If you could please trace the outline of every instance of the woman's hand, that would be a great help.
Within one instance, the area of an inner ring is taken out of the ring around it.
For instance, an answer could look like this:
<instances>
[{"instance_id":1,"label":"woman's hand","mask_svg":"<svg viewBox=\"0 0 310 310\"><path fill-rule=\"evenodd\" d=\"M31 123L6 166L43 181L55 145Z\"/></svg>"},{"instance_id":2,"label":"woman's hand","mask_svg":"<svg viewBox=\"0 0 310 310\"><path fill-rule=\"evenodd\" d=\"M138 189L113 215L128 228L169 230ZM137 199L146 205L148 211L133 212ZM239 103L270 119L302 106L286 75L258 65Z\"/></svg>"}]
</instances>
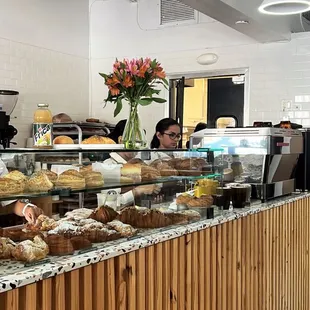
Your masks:
<instances>
[{"instance_id":1,"label":"woman's hand","mask_svg":"<svg viewBox=\"0 0 310 310\"><path fill-rule=\"evenodd\" d=\"M34 224L36 220L39 215L43 214L43 210L35 206L27 206L24 211L24 214L25 218L30 224Z\"/></svg>"}]
</instances>

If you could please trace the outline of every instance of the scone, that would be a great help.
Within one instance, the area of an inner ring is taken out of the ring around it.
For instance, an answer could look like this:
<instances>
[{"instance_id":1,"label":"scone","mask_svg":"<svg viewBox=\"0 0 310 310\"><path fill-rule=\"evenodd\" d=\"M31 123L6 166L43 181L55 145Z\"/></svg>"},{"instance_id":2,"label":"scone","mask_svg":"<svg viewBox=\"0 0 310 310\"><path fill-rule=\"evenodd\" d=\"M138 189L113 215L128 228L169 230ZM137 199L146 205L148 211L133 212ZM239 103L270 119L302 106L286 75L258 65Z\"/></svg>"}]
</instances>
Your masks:
<instances>
[{"instance_id":1,"label":"scone","mask_svg":"<svg viewBox=\"0 0 310 310\"><path fill-rule=\"evenodd\" d=\"M53 184L45 173L41 171L34 173L28 180L26 185L26 189L31 192L46 192L52 189L54 185Z\"/></svg>"},{"instance_id":2,"label":"scone","mask_svg":"<svg viewBox=\"0 0 310 310\"><path fill-rule=\"evenodd\" d=\"M107 137L105 137L94 135L82 141L82 144L116 144L113 140Z\"/></svg>"},{"instance_id":3,"label":"scone","mask_svg":"<svg viewBox=\"0 0 310 310\"><path fill-rule=\"evenodd\" d=\"M104 181L101 173L99 172L92 172L94 171L87 173L83 176L85 176L86 187L88 188L97 187L102 187L104 185Z\"/></svg>"},{"instance_id":4,"label":"scone","mask_svg":"<svg viewBox=\"0 0 310 310\"><path fill-rule=\"evenodd\" d=\"M58 174L52 171L43 169L43 170L40 171L45 174L52 183L55 184L58 178Z\"/></svg>"},{"instance_id":5,"label":"scone","mask_svg":"<svg viewBox=\"0 0 310 310\"><path fill-rule=\"evenodd\" d=\"M13 179L5 178L0 178L0 196L14 195L15 194L22 193L25 187L21 182L12 180Z\"/></svg>"},{"instance_id":6,"label":"scone","mask_svg":"<svg viewBox=\"0 0 310 310\"><path fill-rule=\"evenodd\" d=\"M10 179L19 183L20 183L22 191L24 191L24 190L26 186L27 179L28 179L24 174L17 170L15 170L5 175L4 174L4 178Z\"/></svg>"},{"instance_id":7,"label":"scone","mask_svg":"<svg viewBox=\"0 0 310 310\"><path fill-rule=\"evenodd\" d=\"M55 185L58 187L67 187L73 189L73 190L76 189L76 190L85 188L86 184L85 179L82 174L81 174L77 171L73 169L69 169L71 170L68 170L59 175L58 180L57 180Z\"/></svg>"}]
</instances>

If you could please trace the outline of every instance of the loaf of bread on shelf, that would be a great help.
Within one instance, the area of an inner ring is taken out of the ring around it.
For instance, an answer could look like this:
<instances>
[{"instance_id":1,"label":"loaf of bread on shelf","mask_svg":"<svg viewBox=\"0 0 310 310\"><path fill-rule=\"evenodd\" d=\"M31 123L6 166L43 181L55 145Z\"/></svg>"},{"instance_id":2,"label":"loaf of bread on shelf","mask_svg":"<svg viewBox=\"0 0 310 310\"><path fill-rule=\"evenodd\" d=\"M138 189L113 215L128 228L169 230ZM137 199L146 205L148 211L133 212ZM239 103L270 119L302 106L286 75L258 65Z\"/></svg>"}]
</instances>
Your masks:
<instances>
[{"instance_id":1,"label":"loaf of bread on shelf","mask_svg":"<svg viewBox=\"0 0 310 310\"><path fill-rule=\"evenodd\" d=\"M170 219L164 214L159 211L146 209L139 210L134 207L129 207L123 209L117 217L118 220L126 224L128 224L134 227L141 228L158 228L168 226L172 224L172 220Z\"/></svg>"},{"instance_id":2,"label":"loaf of bread on shelf","mask_svg":"<svg viewBox=\"0 0 310 310\"><path fill-rule=\"evenodd\" d=\"M121 168L121 179L120 179L122 183L137 183L141 182L141 165L139 164L132 164L126 163L128 164L124 164Z\"/></svg>"},{"instance_id":3,"label":"loaf of bread on shelf","mask_svg":"<svg viewBox=\"0 0 310 310\"><path fill-rule=\"evenodd\" d=\"M164 160L158 159L154 161L149 165L159 171L160 175L163 176L176 176L178 175L178 171L169 165L169 162L166 160Z\"/></svg>"},{"instance_id":4,"label":"loaf of bread on shelf","mask_svg":"<svg viewBox=\"0 0 310 310\"><path fill-rule=\"evenodd\" d=\"M90 165L81 166L79 170L80 174L82 174L84 176L89 173L92 172L93 172L91 163Z\"/></svg>"},{"instance_id":5,"label":"loaf of bread on shelf","mask_svg":"<svg viewBox=\"0 0 310 310\"><path fill-rule=\"evenodd\" d=\"M14 249L16 245L11 239L3 237L0 237L0 259L8 259L12 257L12 252Z\"/></svg>"},{"instance_id":6,"label":"loaf of bread on shelf","mask_svg":"<svg viewBox=\"0 0 310 310\"><path fill-rule=\"evenodd\" d=\"M53 144L74 144L74 143L73 139L67 136L60 135L62 136L57 136L55 139L54 137Z\"/></svg>"},{"instance_id":7,"label":"loaf of bread on shelf","mask_svg":"<svg viewBox=\"0 0 310 310\"><path fill-rule=\"evenodd\" d=\"M131 225L122 223L122 222L118 220L114 220L106 224L108 225L108 226L120 233L122 237L130 237L136 234L137 233L137 229L133 228Z\"/></svg>"},{"instance_id":8,"label":"loaf of bread on shelf","mask_svg":"<svg viewBox=\"0 0 310 310\"><path fill-rule=\"evenodd\" d=\"M18 244L12 251L12 256L17 260L27 262L32 262L37 261L41 259L43 259L48 255L49 251L48 245L46 243L41 237L37 236L35 237L34 237L33 241L29 240L26 240Z\"/></svg>"},{"instance_id":9,"label":"loaf of bread on shelf","mask_svg":"<svg viewBox=\"0 0 310 310\"><path fill-rule=\"evenodd\" d=\"M19 181L15 181L11 179L7 178L0 178L0 196L15 195L23 192L25 186L20 182Z\"/></svg>"},{"instance_id":10,"label":"loaf of bread on shelf","mask_svg":"<svg viewBox=\"0 0 310 310\"><path fill-rule=\"evenodd\" d=\"M72 121L71 117L65 113L60 113L56 115L54 115L52 119L53 123L71 123Z\"/></svg>"},{"instance_id":11,"label":"loaf of bread on shelf","mask_svg":"<svg viewBox=\"0 0 310 310\"><path fill-rule=\"evenodd\" d=\"M49 250L49 254L52 255L70 255L74 253L74 247L70 239L63 237L65 236L57 235L50 235L45 238L46 243L48 244Z\"/></svg>"},{"instance_id":12,"label":"loaf of bread on shelf","mask_svg":"<svg viewBox=\"0 0 310 310\"><path fill-rule=\"evenodd\" d=\"M52 171L45 169L41 170L41 172L45 174L52 183L55 184L58 178L58 174Z\"/></svg>"},{"instance_id":13,"label":"loaf of bread on shelf","mask_svg":"<svg viewBox=\"0 0 310 310\"><path fill-rule=\"evenodd\" d=\"M19 183L20 183L22 190L23 192L26 186L26 183L28 178L21 172L17 170L14 170L3 176L5 178L10 179Z\"/></svg>"},{"instance_id":14,"label":"loaf of bread on shelf","mask_svg":"<svg viewBox=\"0 0 310 310\"><path fill-rule=\"evenodd\" d=\"M112 221L117 217L118 213L113 209L107 206L102 206L93 211L93 212L90 216L90 218L105 224Z\"/></svg>"},{"instance_id":15,"label":"loaf of bread on shelf","mask_svg":"<svg viewBox=\"0 0 310 310\"><path fill-rule=\"evenodd\" d=\"M95 135L83 140L82 143L83 144L116 144L113 140L107 137L104 137Z\"/></svg>"},{"instance_id":16,"label":"loaf of bread on shelf","mask_svg":"<svg viewBox=\"0 0 310 310\"><path fill-rule=\"evenodd\" d=\"M58 187L66 187L70 188L74 190L77 190L85 188L86 184L84 176L77 171L73 169L70 169L60 174L57 181L55 185Z\"/></svg>"},{"instance_id":17,"label":"loaf of bread on shelf","mask_svg":"<svg viewBox=\"0 0 310 310\"><path fill-rule=\"evenodd\" d=\"M84 174L86 185L87 188L98 187L102 187L104 184L104 180L102 174L99 172L95 172L94 171Z\"/></svg>"},{"instance_id":18,"label":"loaf of bread on shelf","mask_svg":"<svg viewBox=\"0 0 310 310\"><path fill-rule=\"evenodd\" d=\"M28 180L26 185L26 189L31 192L46 192L52 189L54 185L53 184L45 173L41 171L40 171L33 174L32 175Z\"/></svg>"},{"instance_id":19,"label":"loaf of bread on shelf","mask_svg":"<svg viewBox=\"0 0 310 310\"><path fill-rule=\"evenodd\" d=\"M160 172L156 169L150 166L144 165L142 166L141 167L141 173L142 181L149 181L159 179L161 176Z\"/></svg>"},{"instance_id":20,"label":"loaf of bread on shelf","mask_svg":"<svg viewBox=\"0 0 310 310\"><path fill-rule=\"evenodd\" d=\"M176 198L176 204L182 204L187 205L187 204L193 197L185 193L180 195Z\"/></svg>"}]
</instances>

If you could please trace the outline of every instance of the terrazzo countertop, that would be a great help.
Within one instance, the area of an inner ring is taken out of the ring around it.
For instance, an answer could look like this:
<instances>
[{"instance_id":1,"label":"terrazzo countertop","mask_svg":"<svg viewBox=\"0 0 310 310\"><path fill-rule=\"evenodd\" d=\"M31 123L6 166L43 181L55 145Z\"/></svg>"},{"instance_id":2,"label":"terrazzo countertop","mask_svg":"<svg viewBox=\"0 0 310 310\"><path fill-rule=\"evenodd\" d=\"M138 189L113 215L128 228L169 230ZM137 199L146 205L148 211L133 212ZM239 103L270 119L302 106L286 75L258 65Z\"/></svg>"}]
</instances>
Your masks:
<instances>
[{"instance_id":1,"label":"terrazzo countertop","mask_svg":"<svg viewBox=\"0 0 310 310\"><path fill-rule=\"evenodd\" d=\"M298 194L278 199L265 203L254 203L250 207L242 209L236 209L229 211L217 211L214 219L205 220L201 220L187 225L171 226L167 228L145 231L130 239L120 239L116 241L96 244L90 251L69 256L55 257L48 257L47 261L34 266L26 266L22 263L10 260L0 260L0 293L10 290L70 271L114 257L136 250L143 248L184 235L204 229L269 209L278 207L286 203L302 199L310 196L310 194Z\"/></svg>"}]
</instances>

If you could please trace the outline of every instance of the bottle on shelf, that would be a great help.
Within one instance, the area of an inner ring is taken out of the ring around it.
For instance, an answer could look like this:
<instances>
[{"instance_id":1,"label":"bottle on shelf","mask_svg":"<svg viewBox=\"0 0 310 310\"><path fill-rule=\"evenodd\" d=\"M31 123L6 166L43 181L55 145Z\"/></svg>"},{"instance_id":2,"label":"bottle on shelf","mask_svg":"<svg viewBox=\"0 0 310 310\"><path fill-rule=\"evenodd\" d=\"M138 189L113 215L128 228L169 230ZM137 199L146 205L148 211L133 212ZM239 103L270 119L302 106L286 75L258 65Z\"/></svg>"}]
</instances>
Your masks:
<instances>
[{"instance_id":1,"label":"bottle on shelf","mask_svg":"<svg viewBox=\"0 0 310 310\"><path fill-rule=\"evenodd\" d=\"M52 118L52 114L48 107L49 107L49 105L45 103L40 103L42 104L38 104L38 107L34 114L33 131L33 133L34 147L41 148L52 148L53 144L52 130L53 124Z\"/></svg>"}]
</instances>

